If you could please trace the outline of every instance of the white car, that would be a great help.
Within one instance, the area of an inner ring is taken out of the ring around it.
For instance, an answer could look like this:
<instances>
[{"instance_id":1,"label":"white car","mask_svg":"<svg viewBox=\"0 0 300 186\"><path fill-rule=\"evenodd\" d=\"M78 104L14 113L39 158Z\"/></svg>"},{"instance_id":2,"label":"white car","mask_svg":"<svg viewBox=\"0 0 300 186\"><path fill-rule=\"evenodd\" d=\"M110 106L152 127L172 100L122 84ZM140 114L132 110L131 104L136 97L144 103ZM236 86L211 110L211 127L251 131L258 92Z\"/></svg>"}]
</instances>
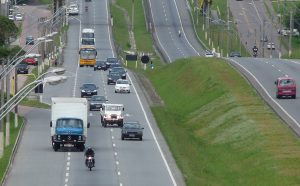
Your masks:
<instances>
[{"instance_id":1,"label":"white car","mask_svg":"<svg viewBox=\"0 0 300 186\"><path fill-rule=\"evenodd\" d=\"M128 80L124 79L119 79L116 81L115 88L115 93L122 93L122 92L126 93L130 93L130 85L131 85Z\"/></svg>"},{"instance_id":2,"label":"white car","mask_svg":"<svg viewBox=\"0 0 300 186\"><path fill-rule=\"evenodd\" d=\"M70 15L78 15L79 13L79 6L76 4L71 4L68 9L69 16Z\"/></svg>"},{"instance_id":3,"label":"white car","mask_svg":"<svg viewBox=\"0 0 300 186\"><path fill-rule=\"evenodd\" d=\"M18 21L22 21L23 19L23 17L21 13L17 13L15 16L15 20Z\"/></svg>"},{"instance_id":4,"label":"white car","mask_svg":"<svg viewBox=\"0 0 300 186\"><path fill-rule=\"evenodd\" d=\"M205 51L205 57L214 57L214 54L210 51L206 50L208 51Z\"/></svg>"},{"instance_id":5,"label":"white car","mask_svg":"<svg viewBox=\"0 0 300 186\"><path fill-rule=\"evenodd\" d=\"M270 50L270 49L275 50L275 44L273 43L268 43L267 45L267 49Z\"/></svg>"},{"instance_id":6,"label":"white car","mask_svg":"<svg viewBox=\"0 0 300 186\"><path fill-rule=\"evenodd\" d=\"M8 19L14 21L15 20L14 15L10 15L9 14Z\"/></svg>"}]
</instances>

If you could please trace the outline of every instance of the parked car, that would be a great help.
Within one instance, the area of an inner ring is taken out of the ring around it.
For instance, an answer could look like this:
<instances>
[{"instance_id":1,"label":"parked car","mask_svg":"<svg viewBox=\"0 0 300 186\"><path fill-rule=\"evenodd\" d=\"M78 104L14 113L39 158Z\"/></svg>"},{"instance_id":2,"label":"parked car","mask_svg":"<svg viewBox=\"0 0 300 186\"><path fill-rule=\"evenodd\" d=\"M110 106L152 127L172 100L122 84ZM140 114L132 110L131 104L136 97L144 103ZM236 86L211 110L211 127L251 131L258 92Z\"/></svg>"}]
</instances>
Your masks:
<instances>
[{"instance_id":1,"label":"parked car","mask_svg":"<svg viewBox=\"0 0 300 186\"><path fill-rule=\"evenodd\" d=\"M15 20L18 21L22 21L23 19L23 17L21 13L17 13L15 16Z\"/></svg>"},{"instance_id":2,"label":"parked car","mask_svg":"<svg viewBox=\"0 0 300 186\"><path fill-rule=\"evenodd\" d=\"M34 37L32 36L27 36L26 39L26 43L24 44L29 45L34 45Z\"/></svg>"},{"instance_id":3,"label":"parked car","mask_svg":"<svg viewBox=\"0 0 300 186\"><path fill-rule=\"evenodd\" d=\"M294 99L296 98L296 84L295 80L291 77L280 77L275 81L276 89L276 96L278 99L282 97L290 97Z\"/></svg>"},{"instance_id":4,"label":"parked car","mask_svg":"<svg viewBox=\"0 0 300 186\"><path fill-rule=\"evenodd\" d=\"M94 71L98 70L102 70L106 71L108 68L108 63L107 65L106 61L96 61L96 65L94 67Z\"/></svg>"},{"instance_id":5,"label":"parked car","mask_svg":"<svg viewBox=\"0 0 300 186\"><path fill-rule=\"evenodd\" d=\"M81 91L81 97L90 97L94 95L97 95L98 93L98 89L99 89L95 84L91 83L86 83L84 84L80 87Z\"/></svg>"},{"instance_id":6,"label":"parked car","mask_svg":"<svg viewBox=\"0 0 300 186\"><path fill-rule=\"evenodd\" d=\"M126 79L126 75L127 71L122 67L113 67L115 68L111 68L109 72L110 73L118 73L121 77L122 79Z\"/></svg>"},{"instance_id":7,"label":"parked car","mask_svg":"<svg viewBox=\"0 0 300 186\"><path fill-rule=\"evenodd\" d=\"M38 62L36 58L34 57L26 57L26 58L22 60L22 62L27 64L30 65L37 66L38 64Z\"/></svg>"},{"instance_id":8,"label":"parked car","mask_svg":"<svg viewBox=\"0 0 300 186\"><path fill-rule=\"evenodd\" d=\"M100 110L102 108L102 104L107 102L108 101L105 96L99 95L93 95L89 101L90 111L95 110Z\"/></svg>"},{"instance_id":9,"label":"parked car","mask_svg":"<svg viewBox=\"0 0 300 186\"><path fill-rule=\"evenodd\" d=\"M116 81L115 88L115 93L130 93L130 85L131 85L128 80L123 79L119 79Z\"/></svg>"},{"instance_id":10,"label":"parked car","mask_svg":"<svg viewBox=\"0 0 300 186\"><path fill-rule=\"evenodd\" d=\"M115 84L117 80L121 78L120 74L118 73L112 72L114 73L109 73L107 76L107 85L114 84Z\"/></svg>"},{"instance_id":11,"label":"parked car","mask_svg":"<svg viewBox=\"0 0 300 186\"><path fill-rule=\"evenodd\" d=\"M273 43L268 43L267 45L267 49L270 50L270 49L275 50L275 44Z\"/></svg>"},{"instance_id":12,"label":"parked car","mask_svg":"<svg viewBox=\"0 0 300 186\"><path fill-rule=\"evenodd\" d=\"M15 19L14 15L10 14L9 16L8 14L8 19L14 21Z\"/></svg>"},{"instance_id":13,"label":"parked car","mask_svg":"<svg viewBox=\"0 0 300 186\"><path fill-rule=\"evenodd\" d=\"M140 140L141 142L143 139L143 129L144 129L139 122L135 121L127 121L126 123L125 121L121 130L121 139L123 140L127 138L136 138Z\"/></svg>"},{"instance_id":14,"label":"parked car","mask_svg":"<svg viewBox=\"0 0 300 186\"><path fill-rule=\"evenodd\" d=\"M240 52L235 51L230 53L230 57L241 57L241 56Z\"/></svg>"},{"instance_id":15,"label":"parked car","mask_svg":"<svg viewBox=\"0 0 300 186\"><path fill-rule=\"evenodd\" d=\"M16 70L17 74L28 74L29 70L28 64L24 63L21 63L16 66Z\"/></svg>"}]
</instances>

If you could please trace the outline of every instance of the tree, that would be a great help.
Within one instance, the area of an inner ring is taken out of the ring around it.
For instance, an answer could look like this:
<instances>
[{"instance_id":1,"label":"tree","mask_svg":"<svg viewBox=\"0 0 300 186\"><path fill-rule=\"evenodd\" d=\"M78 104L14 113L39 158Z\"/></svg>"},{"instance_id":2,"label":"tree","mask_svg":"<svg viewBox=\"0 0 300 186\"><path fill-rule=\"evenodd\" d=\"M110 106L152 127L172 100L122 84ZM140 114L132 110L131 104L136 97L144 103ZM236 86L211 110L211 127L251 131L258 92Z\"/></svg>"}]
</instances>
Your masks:
<instances>
[{"instance_id":1,"label":"tree","mask_svg":"<svg viewBox=\"0 0 300 186\"><path fill-rule=\"evenodd\" d=\"M298 3L297 6L296 10L297 10L299 11L295 11L294 18L294 28L295 28L299 30L300 30L300 10L299 12L300 7L300 3Z\"/></svg>"},{"instance_id":2,"label":"tree","mask_svg":"<svg viewBox=\"0 0 300 186\"><path fill-rule=\"evenodd\" d=\"M0 46L1 46L5 45L11 36L16 36L16 34L18 30L17 26L15 25L13 21L8 19L8 18L4 16L0 16Z\"/></svg>"}]
</instances>

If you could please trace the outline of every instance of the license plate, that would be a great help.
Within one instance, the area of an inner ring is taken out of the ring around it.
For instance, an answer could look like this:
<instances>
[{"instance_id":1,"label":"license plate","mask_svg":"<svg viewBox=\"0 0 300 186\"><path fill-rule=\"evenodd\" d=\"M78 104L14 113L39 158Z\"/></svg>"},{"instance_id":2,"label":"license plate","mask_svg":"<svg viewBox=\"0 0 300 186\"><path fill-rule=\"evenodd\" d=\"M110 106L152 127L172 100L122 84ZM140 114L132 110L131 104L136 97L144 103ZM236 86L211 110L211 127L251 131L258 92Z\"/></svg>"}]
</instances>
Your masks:
<instances>
[{"instance_id":1,"label":"license plate","mask_svg":"<svg viewBox=\"0 0 300 186\"><path fill-rule=\"evenodd\" d=\"M64 144L64 147L73 147L73 145L71 144Z\"/></svg>"},{"instance_id":2,"label":"license plate","mask_svg":"<svg viewBox=\"0 0 300 186\"><path fill-rule=\"evenodd\" d=\"M130 137L135 137L135 134L129 134Z\"/></svg>"},{"instance_id":3,"label":"license plate","mask_svg":"<svg viewBox=\"0 0 300 186\"><path fill-rule=\"evenodd\" d=\"M286 90L282 92L286 93L290 93L292 91L288 90Z\"/></svg>"}]
</instances>

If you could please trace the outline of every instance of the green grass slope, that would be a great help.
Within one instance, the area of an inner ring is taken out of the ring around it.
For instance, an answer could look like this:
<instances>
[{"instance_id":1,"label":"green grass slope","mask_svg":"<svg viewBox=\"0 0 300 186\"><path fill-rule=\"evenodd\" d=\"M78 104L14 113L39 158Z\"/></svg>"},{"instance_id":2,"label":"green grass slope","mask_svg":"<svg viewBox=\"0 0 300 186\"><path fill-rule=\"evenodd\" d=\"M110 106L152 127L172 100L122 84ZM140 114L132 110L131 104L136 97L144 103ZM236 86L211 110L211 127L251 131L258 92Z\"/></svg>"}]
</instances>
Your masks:
<instances>
[{"instance_id":1,"label":"green grass slope","mask_svg":"<svg viewBox=\"0 0 300 186\"><path fill-rule=\"evenodd\" d=\"M300 183L300 143L293 133L257 95L241 75L225 62L221 60L204 58L193 58L191 59L183 59L161 68L149 71L150 78L158 93L164 101L165 107L153 107L152 111L162 132L165 137L174 157L184 176L187 185L264 185L296 185Z\"/></svg>"}]
</instances>

